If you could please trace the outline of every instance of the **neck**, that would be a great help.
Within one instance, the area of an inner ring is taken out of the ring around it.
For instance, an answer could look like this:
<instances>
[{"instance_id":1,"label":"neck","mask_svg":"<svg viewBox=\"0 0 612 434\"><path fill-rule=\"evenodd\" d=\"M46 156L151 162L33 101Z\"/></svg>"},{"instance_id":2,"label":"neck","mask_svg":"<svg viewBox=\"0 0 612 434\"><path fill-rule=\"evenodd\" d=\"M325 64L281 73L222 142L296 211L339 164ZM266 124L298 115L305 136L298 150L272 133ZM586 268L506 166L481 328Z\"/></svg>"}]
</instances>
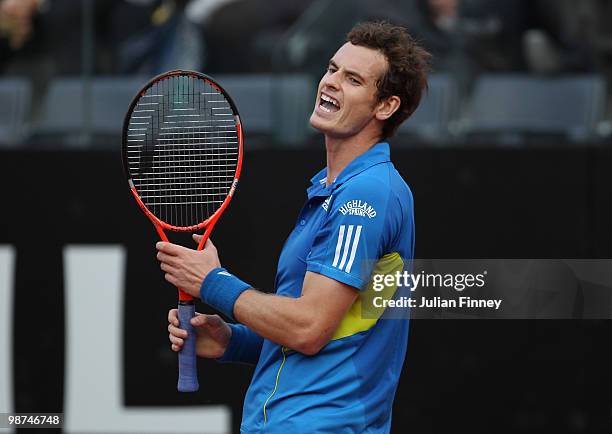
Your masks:
<instances>
[{"instance_id":1,"label":"neck","mask_svg":"<svg viewBox=\"0 0 612 434\"><path fill-rule=\"evenodd\" d=\"M364 153L381 140L379 133L373 134L363 130L354 136L343 138L325 136L327 159L327 180L326 184L329 185L334 182L337 177L353 160Z\"/></svg>"}]
</instances>

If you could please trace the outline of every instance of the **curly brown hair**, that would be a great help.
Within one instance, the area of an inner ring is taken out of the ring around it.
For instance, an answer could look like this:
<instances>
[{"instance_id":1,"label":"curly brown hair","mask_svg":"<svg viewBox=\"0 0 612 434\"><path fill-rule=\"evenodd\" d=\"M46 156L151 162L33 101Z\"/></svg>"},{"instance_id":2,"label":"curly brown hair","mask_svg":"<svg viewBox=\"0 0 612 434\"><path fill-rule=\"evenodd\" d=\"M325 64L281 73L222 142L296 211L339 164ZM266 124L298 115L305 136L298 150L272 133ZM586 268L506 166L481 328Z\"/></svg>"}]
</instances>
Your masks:
<instances>
[{"instance_id":1,"label":"curly brown hair","mask_svg":"<svg viewBox=\"0 0 612 434\"><path fill-rule=\"evenodd\" d=\"M369 21L356 24L348 34L346 40L354 45L375 49L383 53L386 58L388 65L387 72L377 81L378 95L378 102L392 96L398 96L401 102L398 109L383 125L382 137L390 137L394 135L401 123L407 119L416 109L420 103L423 91L427 89L427 77L431 55L412 38L404 27L397 26L385 21Z\"/></svg>"}]
</instances>

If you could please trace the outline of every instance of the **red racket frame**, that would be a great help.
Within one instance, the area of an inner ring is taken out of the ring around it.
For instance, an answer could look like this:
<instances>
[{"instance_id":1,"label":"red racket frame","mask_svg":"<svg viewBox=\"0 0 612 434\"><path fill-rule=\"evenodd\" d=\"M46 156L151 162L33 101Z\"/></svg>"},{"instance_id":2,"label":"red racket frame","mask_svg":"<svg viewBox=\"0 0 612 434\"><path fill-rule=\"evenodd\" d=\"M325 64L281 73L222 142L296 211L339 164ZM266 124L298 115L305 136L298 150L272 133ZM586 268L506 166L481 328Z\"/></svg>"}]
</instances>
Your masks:
<instances>
[{"instance_id":1,"label":"red racket frame","mask_svg":"<svg viewBox=\"0 0 612 434\"><path fill-rule=\"evenodd\" d=\"M123 134L123 144L127 143L126 139L128 127L128 120L135 106L139 100L153 84L167 78L174 76L193 76L206 81L219 91L226 98L235 114L237 135L238 139L238 154L236 172L229 193L219 208L214 214L204 221L196 225L185 227L173 226L163 221L153 214L142 201L130 177L127 163L124 151L124 167L126 175L132 193L138 204L144 213L150 220L153 224L157 232L162 240L168 242L169 240L164 230L179 232L195 232L199 230L205 229L203 236L196 250L202 250L220 216L227 207L232 198L239 180L242 168L243 150L243 136L241 122L238 112L234 103L225 90L210 77L206 75L195 71L181 70L175 70L156 76L146 84L134 99L130 105L125 118ZM183 291L179 287L179 301L192 301L193 297Z\"/></svg>"}]
</instances>

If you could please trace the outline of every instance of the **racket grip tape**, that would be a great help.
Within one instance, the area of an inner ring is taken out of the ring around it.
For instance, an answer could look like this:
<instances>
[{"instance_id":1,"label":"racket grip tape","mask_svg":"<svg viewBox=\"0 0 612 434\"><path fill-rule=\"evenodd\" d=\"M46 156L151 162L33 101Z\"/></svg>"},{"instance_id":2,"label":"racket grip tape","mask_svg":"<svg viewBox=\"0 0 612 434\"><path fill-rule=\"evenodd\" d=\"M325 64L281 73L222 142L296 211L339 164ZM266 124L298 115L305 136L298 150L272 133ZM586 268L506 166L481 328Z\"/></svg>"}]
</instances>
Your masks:
<instances>
[{"instance_id":1,"label":"racket grip tape","mask_svg":"<svg viewBox=\"0 0 612 434\"><path fill-rule=\"evenodd\" d=\"M179 392L196 392L199 388L197 373L196 352L196 333L190 321L195 315L195 306L193 301L179 301L178 310L178 315L180 324L180 328L187 331L188 335L179 354L179 375L177 387Z\"/></svg>"}]
</instances>

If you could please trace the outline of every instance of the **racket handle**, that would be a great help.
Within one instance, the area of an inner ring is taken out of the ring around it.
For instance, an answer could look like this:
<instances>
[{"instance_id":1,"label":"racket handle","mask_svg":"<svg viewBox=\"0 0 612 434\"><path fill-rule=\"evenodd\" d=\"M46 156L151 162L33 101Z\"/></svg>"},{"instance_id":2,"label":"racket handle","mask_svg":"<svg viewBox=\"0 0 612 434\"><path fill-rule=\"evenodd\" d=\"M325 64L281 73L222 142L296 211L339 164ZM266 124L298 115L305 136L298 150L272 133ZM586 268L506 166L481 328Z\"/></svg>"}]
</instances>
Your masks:
<instances>
[{"instance_id":1,"label":"racket handle","mask_svg":"<svg viewBox=\"0 0 612 434\"><path fill-rule=\"evenodd\" d=\"M199 388L197 373L196 354L196 333L190 321L195 315L195 306L193 301L179 301L178 308L178 315L180 323L180 328L187 331L188 335L179 354L179 375L177 387L179 392L196 392Z\"/></svg>"}]
</instances>

